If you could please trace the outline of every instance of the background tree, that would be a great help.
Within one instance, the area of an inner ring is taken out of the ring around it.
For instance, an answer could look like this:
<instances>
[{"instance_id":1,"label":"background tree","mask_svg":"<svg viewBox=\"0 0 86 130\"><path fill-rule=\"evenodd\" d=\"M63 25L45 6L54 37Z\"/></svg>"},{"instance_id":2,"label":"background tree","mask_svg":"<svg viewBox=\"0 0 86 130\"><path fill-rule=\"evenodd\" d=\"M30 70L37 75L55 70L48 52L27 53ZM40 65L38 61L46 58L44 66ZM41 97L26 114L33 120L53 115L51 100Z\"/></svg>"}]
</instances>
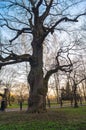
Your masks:
<instances>
[{"instance_id":1,"label":"background tree","mask_svg":"<svg viewBox=\"0 0 86 130\"><path fill-rule=\"evenodd\" d=\"M16 83L17 77L18 76L20 75L16 72L16 70L15 69L10 67L11 68L6 67L2 67L4 68L2 69L0 77L2 86L1 89L5 89L9 91L9 95L7 97L7 105L11 105L10 99L12 88L13 90L13 85L15 81Z\"/></svg>"}]
</instances>

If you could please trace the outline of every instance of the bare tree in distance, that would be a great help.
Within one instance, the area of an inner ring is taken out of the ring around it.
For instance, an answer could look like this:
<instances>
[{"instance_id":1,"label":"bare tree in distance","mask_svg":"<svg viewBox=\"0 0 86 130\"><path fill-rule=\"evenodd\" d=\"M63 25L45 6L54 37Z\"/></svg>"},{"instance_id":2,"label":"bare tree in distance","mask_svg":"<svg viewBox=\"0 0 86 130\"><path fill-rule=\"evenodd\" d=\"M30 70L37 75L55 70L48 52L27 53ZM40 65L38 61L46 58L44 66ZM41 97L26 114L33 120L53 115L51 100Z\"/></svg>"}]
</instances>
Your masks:
<instances>
[{"instance_id":1,"label":"bare tree in distance","mask_svg":"<svg viewBox=\"0 0 86 130\"><path fill-rule=\"evenodd\" d=\"M78 93L79 86L80 84L81 88L83 88L83 84L86 79L85 69L83 63L82 64L82 60L79 56L79 59L76 63L74 67L73 65L73 68L69 76L70 82L71 82L72 90L73 97L74 101L74 106L75 108L79 106L78 105L77 101L80 100L81 101L80 95Z\"/></svg>"},{"instance_id":2,"label":"bare tree in distance","mask_svg":"<svg viewBox=\"0 0 86 130\"><path fill-rule=\"evenodd\" d=\"M4 68L2 69L0 75L1 73L0 77L1 81L1 85L2 87L0 88L5 89L7 89L9 91L9 95L7 100L7 104L10 105L11 105L10 99L12 88L13 90L13 84L18 80L17 77L19 76L19 72L18 74L17 71L13 68L9 67L11 68L6 67L2 67Z\"/></svg>"},{"instance_id":3,"label":"bare tree in distance","mask_svg":"<svg viewBox=\"0 0 86 130\"><path fill-rule=\"evenodd\" d=\"M4 49L9 51L8 52L3 50L1 51L5 54L2 57L0 54L0 68L6 65L13 64L21 62L29 62L31 67L30 72L28 76L28 81L30 85L29 108L29 112L38 112L46 110L45 101L46 103L46 96L48 88L48 81L51 75L54 73L58 72L58 70L65 71L71 71L71 68L72 64L70 59L67 55L68 60L67 64L63 65L60 65L59 60L59 55L60 53L58 51L56 58L56 62L57 64L47 72L45 76L43 74L43 43L46 38L50 33L53 34L55 30L55 29L60 30L60 24L64 24L69 22L74 23L74 22L78 22L79 17L86 15L85 9L83 9L81 13L79 12L78 11L75 15L72 11L74 9L73 7L83 2L85 2L84 0L80 1L76 0L71 2L71 0L66 1L60 1L52 0L48 1L44 0L37 0L39 1L33 0L26 0L25 2L21 0L20 1L16 0L17 1L9 0L1 0L0 3L0 18L1 22L0 26L4 28L6 27L7 28L15 32L12 39L10 39L10 41L9 46L13 46L12 45L17 38L23 33L28 33L29 37L31 34L32 38L31 44L32 50L32 54L28 52L28 54L23 54L19 55L14 53L12 50L7 47L7 48ZM13 13L12 15L12 11L13 9Z\"/></svg>"}]
</instances>

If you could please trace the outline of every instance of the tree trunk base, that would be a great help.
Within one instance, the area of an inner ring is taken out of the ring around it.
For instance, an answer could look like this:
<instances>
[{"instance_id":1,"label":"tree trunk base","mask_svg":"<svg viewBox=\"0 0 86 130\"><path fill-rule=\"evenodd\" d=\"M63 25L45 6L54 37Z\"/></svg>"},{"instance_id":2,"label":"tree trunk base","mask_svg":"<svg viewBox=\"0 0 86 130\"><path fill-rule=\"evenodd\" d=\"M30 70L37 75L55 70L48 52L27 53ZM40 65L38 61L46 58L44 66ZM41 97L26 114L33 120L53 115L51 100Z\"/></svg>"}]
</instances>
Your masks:
<instances>
[{"instance_id":1,"label":"tree trunk base","mask_svg":"<svg viewBox=\"0 0 86 130\"><path fill-rule=\"evenodd\" d=\"M46 108L46 96L40 95L32 95L29 97L28 104L28 108L27 112L32 113L43 113L47 111Z\"/></svg>"},{"instance_id":2,"label":"tree trunk base","mask_svg":"<svg viewBox=\"0 0 86 130\"><path fill-rule=\"evenodd\" d=\"M76 103L74 106L74 108L78 108L79 107Z\"/></svg>"},{"instance_id":3,"label":"tree trunk base","mask_svg":"<svg viewBox=\"0 0 86 130\"><path fill-rule=\"evenodd\" d=\"M43 113L47 112L47 109L37 109L33 107L31 109L30 107L27 111L27 113Z\"/></svg>"}]
</instances>

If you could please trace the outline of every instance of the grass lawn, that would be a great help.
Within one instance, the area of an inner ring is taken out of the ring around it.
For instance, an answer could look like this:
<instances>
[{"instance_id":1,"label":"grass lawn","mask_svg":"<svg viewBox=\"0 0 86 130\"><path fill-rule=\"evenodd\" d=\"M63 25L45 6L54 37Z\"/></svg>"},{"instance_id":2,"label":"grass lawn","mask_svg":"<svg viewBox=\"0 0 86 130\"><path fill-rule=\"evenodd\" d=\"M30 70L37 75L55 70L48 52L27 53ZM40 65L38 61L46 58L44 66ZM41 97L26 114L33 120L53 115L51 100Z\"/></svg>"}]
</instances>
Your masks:
<instances>
[{"instance_id":1,"label":"grass lawn","mask_svg":"<svg viewBox=\"0 0 86 130\"><path fill-rule=\"evenodd\" d=\"M73 108L65 108L51 109L46 112L48 113L43 113L37 114L39 113L33 114L31 114L24 111L20 112L0 112L0 130L86 130L86 106L78 108L75 109Z\"/></svg>"}]
</instances>

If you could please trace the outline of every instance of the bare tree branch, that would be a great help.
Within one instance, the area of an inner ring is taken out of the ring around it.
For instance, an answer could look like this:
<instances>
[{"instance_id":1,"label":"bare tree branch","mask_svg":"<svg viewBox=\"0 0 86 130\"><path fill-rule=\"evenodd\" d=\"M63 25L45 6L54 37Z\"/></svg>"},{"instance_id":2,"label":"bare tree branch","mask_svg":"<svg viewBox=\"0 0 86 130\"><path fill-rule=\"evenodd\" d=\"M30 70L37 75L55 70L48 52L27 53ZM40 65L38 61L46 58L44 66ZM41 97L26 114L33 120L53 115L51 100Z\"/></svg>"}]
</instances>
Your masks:
<instances>
[{"instance_id":1,"label":"bare tree branch","mask_svg":"<svg viewBox=\"0 0 86 130\"><path fill-rule=\"evenodd\" d=\"M68 55L69 54L68 52L67 56L69 63L68 64L60 65L60 63L59 58L62 52L62 49L60 49L57 54L56 59L56 64L55 68L48 71L47 72L44 79L47 80L49 79L51 75L59 71L59 70L62 71L67 72L71 72L72 70L73 64L71 60Z\"/></svg>"},{"instance_id":2,"label":"bare tree branch","mask_svg":"<svg viewBox=\"0 0 86 130\"><path fill-rule=\"evenodd\" d=\"M49 5L46 5L46 9L44 13L43 13L41 17L40 15L40 18L43 22L44 20L48 15L52 5L54 0L50 0L50 1Z\"/></svg>"},{"instance_id":3,"label":"bare tree branch","mask_svg":"<svg viewBox=\"0 0 86 130\"><path fill-rule=\"evenodd\" d=\"M9 41L12 42L16 39L23 33L32 33L29 28L23 28L20 30L18 30L16 36L12 39Z\"/></svg>"},{"instance_id":4,"label":"bare tree branch","mask_svg":"<svg viewBox=\"0 0 86 130\"><path fill-rule=\"evenodd\" d=\"M40 0L37 5L37 8L39 8L43 1L44 0Z\"/></svg>"},{"instance_id":5,"label":"bare tree branch","mask_svg":"<svg viewBox=\"0 0 86 130\"><path fill-rule=\"evenodd\" d=\"M56 26L60 24L60 23L64 21L67 22L78 22L78 18L81 16L86 15L86 11L85 13L80 14L75 17L76 18L71 19L67 17L64 17L59 20L50 28L49 28L48 32L49 32L53 33Z\"/></svg>"},{"instance_id":6,"label":"bare tree branch","mask_svg":"<svg viewBox=\"0 0 86 130\"><path fill-rule=\"evenodd\" d=\"M30 62L31 58L31 55L30 54L26 54L20 55L14 54L13 51L10 55L4 58L0 55L0 62L1 60L0 64L0 68L3 66L12 64L17 63L24 62L28 61L26 62Z\"/></svg>"}]
</instances>

